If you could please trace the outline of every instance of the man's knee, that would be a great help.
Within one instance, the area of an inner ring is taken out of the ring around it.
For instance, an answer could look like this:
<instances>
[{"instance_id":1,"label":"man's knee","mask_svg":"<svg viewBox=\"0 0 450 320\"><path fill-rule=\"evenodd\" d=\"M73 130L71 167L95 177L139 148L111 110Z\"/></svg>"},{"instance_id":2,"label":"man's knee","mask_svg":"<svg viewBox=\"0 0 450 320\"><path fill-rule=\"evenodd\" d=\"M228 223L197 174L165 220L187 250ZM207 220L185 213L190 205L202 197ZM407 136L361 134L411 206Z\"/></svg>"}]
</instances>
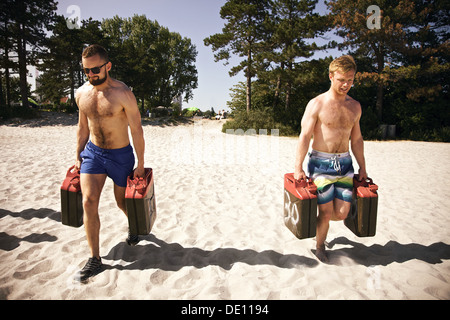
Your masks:
<instances>
[{"instance_id":1,"label":"man's knee","mask_svg":"<svg viewBox=\"0 0 450 320\"><path fill-rule=\"evenodd\" d=\"M345 212L339 212L335 213L335 219L333 220L338 221L344 220L346 219L348 215L348 210L345 214Z\"/></svg>"},{"instance_id":2,"label":"man's knee","mask_svg":"<svg viewBox=\"0 0 450 320\"><path fill-rule=\"evenodd\" d=\"M125 192L125 188L121 187L118 187L116 184L114 188L114 193L117 206L126 214L126 207Z\"/></svg>"},{"instance_id":3,"label":"man's knee","mask_svg":"<svg viewBox=\"0 0 450 320\"><path fill-rule=\"evenodd\" d=\"M322 205L320 205L319 208L319 212L318 219L324 222L329 221L331 220L334 214L332 206Z\"/></svg>"},{"instance_id":4,"label":"man's knee","mask_svg":"<svg viewBox=\"0 0 450 320\"><path fill-rule=\"evenodd\" d=\"M337 221L344 220L346 219L349 213L350 209L350 203L346 202L345 204L337 207L334 211L333 220Z\"/></svg>"},{"instance_id":5,"label":"man's knee","mask_svg":"<svg viewBox=\"0 0 450 320\"><path fill-rule=\"evenodd\" d=\"M123 211L126 212L126 205L125 198L121 199L116 199L116 203L119 208Z\"/></svg>"},{"instance_id":6,"label":"man's knee","mask_svg":"<svg viewBox=\"0 0 450 320\"><path fill-rule=\"evenodd\" d=\"M85 211L89 211L92 209L98 208L99 200L99 198L94 196L88 195L83 194L83 198L82 204L83 202L83 208Z\"/></svg>"}]
</instances>

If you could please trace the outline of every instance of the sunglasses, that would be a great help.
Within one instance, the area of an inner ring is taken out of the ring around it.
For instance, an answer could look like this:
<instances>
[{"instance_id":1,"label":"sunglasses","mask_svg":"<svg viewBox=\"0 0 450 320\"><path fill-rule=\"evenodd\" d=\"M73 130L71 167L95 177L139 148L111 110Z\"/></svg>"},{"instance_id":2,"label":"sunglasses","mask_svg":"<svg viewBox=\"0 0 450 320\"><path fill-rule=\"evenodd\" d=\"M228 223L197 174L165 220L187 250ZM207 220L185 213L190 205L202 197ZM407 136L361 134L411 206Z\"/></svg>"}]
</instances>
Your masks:
<instances>
[{"instance_id":1,"label":"sunglasses","mask_svg":"<svg viewBox=\"0 0 450 320\"><path fill-rule=\"evenodd\" d=\"M102 65L97 67L91 68L83 68L84 71L87 76L91 70L93 74L97 74L100 73L100 69L108 63L109 62L107 62Z\"/></svg>"}]
</instances>

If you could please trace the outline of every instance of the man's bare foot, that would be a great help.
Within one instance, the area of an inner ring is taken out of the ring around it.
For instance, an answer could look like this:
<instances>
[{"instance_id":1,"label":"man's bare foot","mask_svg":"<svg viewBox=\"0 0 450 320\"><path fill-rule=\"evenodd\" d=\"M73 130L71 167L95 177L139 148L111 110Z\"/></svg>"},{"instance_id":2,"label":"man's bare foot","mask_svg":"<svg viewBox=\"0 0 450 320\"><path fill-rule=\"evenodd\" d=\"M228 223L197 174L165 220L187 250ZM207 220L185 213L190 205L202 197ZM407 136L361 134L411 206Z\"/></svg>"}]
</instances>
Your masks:
<instances>
[{"instance_id":1,"label":"man's bare foot","mask_svg":"<svg viewBox=\"0 0 450 320\"><path fill-rule=\"evenodd\" d=\"M328 263L328 257L324 247L320 247L322 248L317 248L315 254L318 259L322 262L324 263Z\"/></svg>"}]
</instances>

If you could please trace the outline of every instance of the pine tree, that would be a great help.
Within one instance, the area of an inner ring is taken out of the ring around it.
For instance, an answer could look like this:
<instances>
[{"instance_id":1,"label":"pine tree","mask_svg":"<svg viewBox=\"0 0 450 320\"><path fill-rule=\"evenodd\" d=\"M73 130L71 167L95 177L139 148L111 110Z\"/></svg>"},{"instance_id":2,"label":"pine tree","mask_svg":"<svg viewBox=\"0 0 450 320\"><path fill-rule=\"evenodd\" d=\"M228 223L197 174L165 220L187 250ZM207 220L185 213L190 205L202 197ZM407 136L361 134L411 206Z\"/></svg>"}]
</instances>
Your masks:
<instances>
[{"instance_id":1,"label":"pine tree","mask_svg":"<svg viewBox=\"0 0 450 320\"><path fill-rule=\"evenodd\" d=\"M215 61L224 60L228 61L231 57L230 53L246 58L238 65L233 67L230 72L230 76L233 76L244 70L246 78L246 102L247 114L251 109L252 85L252 79L256 73L254 56L264 50L263 45L267 35L265 23L267 22L269 11L269 0L228 0L220 11L221 18L227 20L227 22L220 33L212 35L204 40L205 46L211 46L215 54Z\"/></svg>"},{"instance_id":2,"label":"pine tree","mask_svg":"<svg viewBox=\"0 0 450 320\"><path fill-rule=\"evenodd\" d=\"M426 1L362 0L332 0L328 3L337 33L345 40L337 46L341 48L352 48L355 56L374 61L372 70L357 74L356 81L375 83L377 88L376 99L376 110L379 121L383 121L383 103L386 85L391 82L413 76L418 69L423 71L441 69L444 73L448 62L448 8L443 1L436 0ZM410 97L419 94L430 94L429 90L421 90L416 87L409 93ZM437 84L432 91L440 90ZM427 87L426 81L421 87Z\"/></svg>"},{"instance_id":3,"label":"pine tree","mask_svg":"<svg viewBox=\"0 0 450 320\"><path fill-rule=\"evenodd\" d=\"M46 39L44 43L46 50L39 55L40 62L37 67L41 74L39 78L40 86L37 90L44 100L47 100L55 104L59 104L60 99L69 94L72 108L76 109L75 94L75 89L83 84L84 76L81 66L81 57L82 51L86 43L96 43L105 45L106 43L103 38L99 22L91 19L82 21L80 28L68 28L66 19L62 16L58 16L50 37Z\"/></svg>"},{"instance_id":4,"label":"pine tree","mask_svg":"<svg viewBox=\"0 0 450 320\"><path fill-rule=\"evenodd\" d=\"M294 83L299 73L297 69L300 63L299 58L308 58L312 56L316 50L320 50L324 47L318 47L315 42L307 41L307 38L311 40L317 37L328 29L327 16L321 16L313 12L318 1L316 0L278 0L273 2L272 7L273 8L270 21L268 47L267 53L264 56L267 61L266 65L270 66L269 72L265 71L258 73L258 78L267 78L276 82L273 106L275 110L279 100L279 96L283 87L285 87L285 112L290 108L292 91L294 87Z\"/></svg>"},{"instance_id":5,"label":"pine tree","mask_svg":"<svg viewBox=\"0 0 450 320\"><path fill-rule=\"evenodd\" d=\"M51 29L53 23L56 16L55 13L57 5L55 1L41 0L3 0L2 5L10 8L8 17L4 22L4 27L8 32L8 36L5 40L5 48L9 50L17 52L18 62L18 68L20 79L21 97L23 107L28 107L27 70L27 65L35 63L36 55L42 47L42 43L46 36L46 31Z\"/></svg>"}]
</instances>

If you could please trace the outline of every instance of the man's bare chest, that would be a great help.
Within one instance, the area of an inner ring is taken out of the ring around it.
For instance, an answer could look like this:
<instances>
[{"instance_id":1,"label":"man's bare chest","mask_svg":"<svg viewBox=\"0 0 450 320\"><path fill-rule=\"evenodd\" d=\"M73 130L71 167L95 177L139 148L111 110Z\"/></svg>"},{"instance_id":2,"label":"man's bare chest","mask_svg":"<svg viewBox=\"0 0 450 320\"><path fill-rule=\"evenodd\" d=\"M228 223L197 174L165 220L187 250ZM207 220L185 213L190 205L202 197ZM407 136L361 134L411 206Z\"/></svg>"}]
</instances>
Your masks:
<instances>
[{"instance_id":1,"label":"man's bare chest","mask_svg":"<svg viewBox=\"0 0 450 320\"><path fill-rule=\"evenodd\" d=\"M80 98L79 102L79 106L82 111L91 119L100 117L103 118L112 117L117 114L123 112L123 108L118 100L114 96L110 94L106 94L102 92L95 92L97 93L88 92Z\"/></svg>"},{"instance_id":2,"label":"man's bare chest","mask_svg":"<svg viewBox=\"0 0 450 320\"><path fill-rule=\"evenodd\" d=\"M352 128L356 120L357 116L356 112L350 106L343 104L336 104L334 105L329 105L322 108L319 114L319 118L322 123L329 128L334 129L341 129Z\"/></svg>"}]
</instances>

